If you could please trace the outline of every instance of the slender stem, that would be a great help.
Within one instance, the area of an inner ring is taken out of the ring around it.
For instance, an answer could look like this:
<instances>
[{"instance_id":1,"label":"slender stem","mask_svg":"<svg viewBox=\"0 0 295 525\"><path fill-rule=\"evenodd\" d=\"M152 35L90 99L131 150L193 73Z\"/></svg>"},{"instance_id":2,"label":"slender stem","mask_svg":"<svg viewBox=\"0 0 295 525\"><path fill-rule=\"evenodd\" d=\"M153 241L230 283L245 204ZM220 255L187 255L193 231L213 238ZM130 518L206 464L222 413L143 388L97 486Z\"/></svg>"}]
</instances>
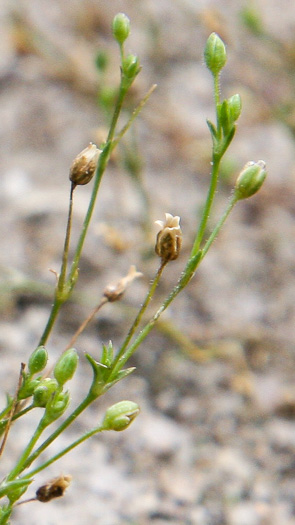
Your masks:
<instances>
[{"instance_id":1,"label":"slender stem","mask_svg":"<svg viewBox=\"0 0 295 525\"><path fill-rule=\"evenodd\" d=\"M121 352L115 367L112 372L110 377L114 377L114 373L121 369L123 365L127 362L142 342L147 336L152 329L154 325L161 315L175 298L188 283L192 277L201 259L202 252L200 250L196 255L190 258L177 284L158 310L155 314L139 333L134 342L134 343L125 350L123 355L121 355Z\"/></svg>"},{"instance_id":2,"label":"slender stem","mask_svg":"<svg viewBox=\"0 0 295 525\"><path fill-rule=\"evenodd\" d=\"M126 95L126 91L120 86L119 95L113 115L107 139L106 144L99 158L99 161L95 177L93 190L79 239L73 261L72 267L70 272L69 281L70 282L74 279L77 272L80 259L84 243L90 222L94 209L99 188L101 180L105 170L112 148L112 143L116 127L124 99Z\"/></svg>"},{"instance_id":3,"label":"slender stem","mask_svg":"<svg viewBox=\"0 0 295 525\"><path fill-rule=\"evenodd\" d=\"M75 343L80 334L84 331L87 326L102 307L102 306L108 302L108 298L107 297L103 297L100 302L91 312L88 316L83 322L73 336L64 351L65 351L72 347Z\"/></svg>"},{"instance_id":4,"label":"slender stem","mask_svg":"<svg viewBox=\"0 0 295 525\"><path fill-rule=\"evenodd\" d=\"M69 251L70 237L72 223L73 201L73 193L76 186L72 181L70 192L69 207L67 223L65 239L64 246L61 269L58 281L57 287L58 293L62 294L64 287L66 278L67 268L67 264L69 255Z\"/></svg>"},{"instance_id":5,"label":"slender stem","mask_svg":"<svg viewBox=\"0 0 295 525\"><path fill-rule=\"evenodd\" d=\"M13 508L13 504L7 504L3 509L3 507L1 508L0 525L4 525L8 524L8 520L12 512Z\"/></svg>"},{"instance_id":6,"label":"slender stem","mask_svg":"<svg viewBox=\"0 0 295 525\"><path fill-rule=\"evenodd\" d=\"M217 130L218 136L220 133L220 123L219 118L218 107L220 103L220 73L218 73L214 75L214 99L215 103L216 117Z\"/></svg>"},{"instance_id":7,"label":"slender stem","mask_svg":"<svg viewBox=\"0 0 295 525\"><path fill-rule=\"evenodd\" d=\"M39 341L38 346L45 345L47 341L52 329L57 317L59 311L63 303L55 298L49 317L46 326L42 335Z\"/></svg>"},{"instance_id":8,"label":"slender stem","mask_svg":"<svg viewBox=\"0 0 295 525\"><path fill-rule=\"evenodd\" d=\"M92 403L97 396L94 397L90 392L86 397L74 411L70 415L43 443L43 444L30 455L25 462L24 469L31 465L34 460L59 436L65 429L69 427L74 420Z\"/></svg>"},{"instance_id":9,"label":"slender stem","mask_svg":"<svg viewBox=\"0 0 295 525\"><path fill-rule=\"evenodd\" d=\"M216 190L218 180L219 170L221 158L215 158L213 153L212 160L212 168L210 185L205 205L203 211L200 225L195 239L191 253L191 257L195 256L198 252L205 233L206 228L211 210Z\"/></svg>"},{"instance_id":10,"label":"slender stem","mask_svg":"<svg viewBox=\"0 0 295 525\"><path fill-rule=\"evenodd\" d=\"M219 221L206 242L202 250L202 256L201 258L202 260L208 251L211 245L218 235L222 227L233 208L237 202L238 200L235 195L233 195L229 202L227 207Z\"/></svg>"},{"instance_id":11,"label":"slender stem","mask_svg":"<svg viewBox=\"0 0 295 525\"><path fill-rule=\"evenodd\" d=\"M31 471L21 478L21 479L25 479L30 478L36 474L43 470L56 461L65 455L79 445L94 435L104 430L104 427L98 427L86 433L57 454L45 462L35 469Z\"/></svg>"},{"instance_id":12,"label":"slender stem","mask_svg":"<svg viewBox=\"0 0 295 525\"><path fill-rule=\"evenodd\" d=\"M9 474L6 479L7 481L11 481L12 480L20 474L25 467L25 465L29 456L32 451L34 446L39 438L46 427L47 426L44 422L44 419L42 418L39 423L33 435L23 453L15 466Z\"/></svg>"},{"instance_id":13,"label":"slender stem","mask_svg":"<svg viewBox=\"0 0 295 525\"><path fill-rule=\"evenodd\" d=\"M14 414L12 418L12 421L14 421L19 418L26 414L28 412L32 410L32 409L36 407L32 404ZM0 422L0 435L6 427L9 421L9 418L6 419L1 421Z\"/></svg>"},{"instance_id":14,"label":"slender stem","mask_svg":"<svg viewBox=\"0 0 295 525\"><path fill-rule=\"evenodd\" d=\"M68 294L62 299L56 295L47 324L38 344L43 346L46 342L50 334L55 322L60 309L64 301L69 297L77 279L78 267L87 232L94 209L99 188L101 180L108 162L111 150L111 143L113 139L116 127L126 93L126 91L120 87L119 95L114 112L106 144L100 156L96 172L93 189L79 239L77 245L67 283L63 284L68 286ZM66 270L66 265L63 259L62 269ZM66 245L66 241L70 238L66 235L65 247ZM72 184L71 191L71 196L74 188Z\"/></svg>"},{"instance_id":15,"label":"slender stem","mask_svg":"<svg viewBox=\"0 0 295 525\"><path fill-rule=\"evenodd\" d=\"M146 103L157 86L156 84L153 84L146 94L135 109L133 111L128 121L127 122L112 142L111 150L113 150L121 139L125 134L128 130L135 119L139 114Z\"/></svg>"},{"instance_id":16,"label":"slender stem","mask_svg":"<svg viewBox=\"0 0 295 525\"><path fill-rule=\"evenodd\" d=\"M1 443L0 450L0 456L1 456L4 450L5 446L11 426L12 420L16 410L18 401L18 395L21 387L22 381L23 372L25 368L25 364L21 363L17 387L16 390L8 419L6 424L3 438Z\"/></svg>"},{"instance_id":17,"label":"slender stem","mask_svg":"<svg viewBox=\"0 0 295 525\"><path fill-rule=\"evenodd\" d=\"M112 370L110 375L108 379L111 381L116 375L126 361L124 358L124 355L127 347L134 334L136 329L141 321L142 317L154 294L167 261L164 262L162 261L151 284L145 299L131 326L125 339L119 350L119 351L114 360L112 366Z\"/></svg>"}]
</instances>

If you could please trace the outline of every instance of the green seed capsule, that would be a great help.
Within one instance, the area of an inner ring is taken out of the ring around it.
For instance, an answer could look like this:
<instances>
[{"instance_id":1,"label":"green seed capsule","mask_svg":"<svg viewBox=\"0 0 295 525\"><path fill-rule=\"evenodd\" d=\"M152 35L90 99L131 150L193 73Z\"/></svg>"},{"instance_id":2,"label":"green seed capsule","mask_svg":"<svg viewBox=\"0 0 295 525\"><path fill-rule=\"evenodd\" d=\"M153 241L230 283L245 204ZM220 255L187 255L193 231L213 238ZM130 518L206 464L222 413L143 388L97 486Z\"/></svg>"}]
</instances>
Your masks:
<instances>
[{"instance_id":1,"label":"green seed capsule","mask_svg":"<svg viewBox=\"0 0 295 525\"><path fill-rule=\"evenodd\" d=\"M39 346L34 351L29 358L28 367L30 374L32 375L41 371L45 368L48 359L48 355L47 351L44 346Z\"/></svg>"},{"instance_id":2,"label":"green seed capsule","mask_svg":"<svg viewBox=\"0 0 295 525\"><path fill-rule=\"evenodd\" d=\"M122 431L126 429L136 417L139 413L140 410L138 405L131 401L122 401L113 405L107 409L102 425L106 431L107 430Z\"/></svg>"},{"instance_id":3,"label":"green seed capsule","mask_svg":"<svg viewBox=\"0 0 295 525\"><path fill-rule=\"evenodd\" d=\"M65 351L61 356L57 362L54 368L54 376L58 383L62 385L72 378L76 370L78 362L78 355L75 349L72 348Z\"/></svg>"},{"instance_id":4,"label":"green seed capsule","mask_svg":"<svg viewBox=\"0 0 295 525\"><path fill-rule=\"evenodd\" d=\"M246 164L243 169L240 173L237 179L234 191L235 196L240 200L250 197L259 191L267 175L265 162L261 160L257 162L250 161Z\"/></svg>"}]
</instances>

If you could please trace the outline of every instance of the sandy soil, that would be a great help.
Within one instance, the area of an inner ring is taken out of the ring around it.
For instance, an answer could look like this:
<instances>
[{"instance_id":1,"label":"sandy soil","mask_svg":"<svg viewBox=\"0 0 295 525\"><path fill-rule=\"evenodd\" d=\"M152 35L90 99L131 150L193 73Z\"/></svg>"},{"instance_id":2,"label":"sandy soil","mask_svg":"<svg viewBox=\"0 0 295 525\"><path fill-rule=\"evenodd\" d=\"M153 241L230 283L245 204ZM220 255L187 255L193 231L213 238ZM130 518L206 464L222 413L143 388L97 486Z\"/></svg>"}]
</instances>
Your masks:
<instances>
[{"instance_id":1,"label":"sandy soil","mask_svg":"<svg viewBox=\"0 0 295 525\"><path fill-rule=\"evenodd\" d=\"M125 398L140 403L141 414L126 432L96 437L37 477L27 494L30 498L42 483L61 473L73 475L73 482L64 499L46 504L30 503L18 508L12 521L15 525L93 524L106 525L278 525L295 525L295 488L294 465L295 439L294 338L295 334L294 233L294 31L295 9L293 1L256 0L265 30L263 39L252 34L242 22L241 10L245 3L232 0L118 1L2 0L0 7L0 115L1 297L0 308L1 396L14 391L20 362L26 361L41 335L51 304L55 276L47 269L59 270L69 195L68 170L74 156L90 142L104 139L107 116L97 104L97 92L117 83L119 75L117 48L110 31L112 16L121 10L131 18L132 30L127 49L139 55L143 67L128 102L131 108L155 82L159 86L120 149L116 152L103 181L97 207L80 266L80 279L73 302L65 306L48 346L51 364L67 344L73 332L97 302L105 285L125 274L132 263L145 275L131 286L122 302L107 306L76 344L81 357L77 378L71 382L73 405L78 402L92 377L82 353L89 352L98 358L102 344L112 340L116 348L124 336L159 262L153 254L156 219L163 219L165 211L180 216L184 235L182 255L168 267L150 310L151 314L177 280L190 249L208 183L211 144L205 118L213 118L211 77L202 62L202 50L210 31L217 31L228 44L228 65L223 74L223 96L241 93L244 108L235 140L226 157L210 228L223 212L239 169L249 160L264 159L268 166L268 180L258 195L238 205L187 290L173 304L163 320L138 351L131 364L137 368L133 375L117 385L101 403L97 403L50 449L54 453L100 421L106 406ZM39 414L15 424L2 459L0 475L4 475L28 439ZM90 193L90 187L82 187L76 193L73 241L77 238ZM124 154L137 147L142 182L139 186L124 168ZM105 75L98 75L93 61L99 50L106 53L110 62Z\"/></svg>"}]
</instances>

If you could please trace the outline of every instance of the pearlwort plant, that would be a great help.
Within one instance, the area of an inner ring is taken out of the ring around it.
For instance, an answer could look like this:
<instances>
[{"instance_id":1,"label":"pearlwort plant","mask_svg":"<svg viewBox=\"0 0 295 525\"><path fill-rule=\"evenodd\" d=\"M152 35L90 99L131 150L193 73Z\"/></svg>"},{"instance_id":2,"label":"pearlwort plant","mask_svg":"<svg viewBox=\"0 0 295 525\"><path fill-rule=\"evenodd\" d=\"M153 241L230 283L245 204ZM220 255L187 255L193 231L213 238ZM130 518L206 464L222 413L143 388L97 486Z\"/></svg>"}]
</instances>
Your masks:
<instances>
[{"instance_id":1,"label":"pearlwort plant","mask_svg":"<svg viewBox=\"0 0 295 525\"><path fill-rule=\"evenodd\" d=\"M74 347L78 336L106 303L120 300L127 286L141 274L132 266L127 275L116 284L105 289L98 304L73 336L67 348L63 350L52 371L46 371L48 355L46 345L62 306L70 298L78 278L79 262L97 198L100 183L109 161L111 153L128 130L156 86L153 86L135 109L122 129L118 129L118 122L126 96L141 69L138 56L125 53L125 43L130 31L130 20L120 12L113 20L112 30L119 47L121 66L120 83L106 141L98 147L93 144L88 145L74 160L70 168L69 209L60 271L56 278L53 304L46 325L38 343L25 364L21 363L18 382L15 394L7 396L7 402L0 414L0 431L1 435L0 456L4 453L12 424L18 425L21 418L36 408L41 417L26 446L20 452L11 471L6 473L0 484L0 496L3 502L0 508L0 525L9 523L13 509L25 492L37 474L95 434L107 431L124 431L139 413L139 406L134 401L122 400L108 408L101 423L85 433L59 452L51 456L49 447L80 415L88 406L105 393L116 383L129 375L134 369L125 367L130 358L150 332L161 315L182 290L188 285L231 211L238 201L252 196L259 190L266 176L264 161L250 162L241 170L226 207L210 235L206 237L207 225L216 193L221 161L235 134L237 121L241 112L241 101L238 93L225 100L220 100L220 73L227 61L225 45L216 33L211 34L206 43L204 55L206 65L213 77L213 91L216 116L215 123L207 121L212 140L211 174L208 180L208 191L189 257L173 289L147 322L143 323L143 316L157 288L165 267L177 258L181 249L182 237L179 217L166 213L164 221L156 221L160 228L156 239L155 252L159 259L159 265L145 298L120 347L114 349L112 343L103 346L100 356L85 355L93 374L87 394L78 406L71 407L70 393L65 384L74 376L78 363L78 353ZM80 186L92 182L93 186L88 208L72 260L68 260L71 238L71 228L75 193ZM35 499L46 503L63 495L72 478L68 475L52 479L37 489ZM43 432L55 422L54 429L44 440ZM42 460L42 453L46 450L48 460Z\"/></svg>"}]
</instances>

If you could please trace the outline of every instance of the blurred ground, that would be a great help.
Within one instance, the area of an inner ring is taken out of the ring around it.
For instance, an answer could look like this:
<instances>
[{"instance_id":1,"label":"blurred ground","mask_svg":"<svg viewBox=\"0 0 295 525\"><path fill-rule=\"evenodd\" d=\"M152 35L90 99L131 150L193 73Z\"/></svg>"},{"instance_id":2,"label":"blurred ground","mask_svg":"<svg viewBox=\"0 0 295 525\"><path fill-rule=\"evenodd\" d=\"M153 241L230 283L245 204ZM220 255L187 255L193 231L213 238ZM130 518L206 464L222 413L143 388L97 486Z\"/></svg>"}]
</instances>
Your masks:
<instances>
[{"instance_id":1,"label":"blurred ground","mask_svg":"<svg viewBox=\"0 0 295 525\"><path fill-rule=\"evenodd\" d=\"M121 303L108 306L79 341L77 350L99 356L102 343L112 339L116 347L122 339L158 265L152 251L156 230L152 221L164 218L165 211L181 217L185 245L181 257L168 267L151 311L176 281L189 252L208 181L211 145L205 118L213 118L211 78L202 61L202 50L210 32L217 31L228 45L228 65L223 74L223 97L239 92L244 104L236 138L226 157L212 223L222 214L238 171L249 160L265 159L270 173L261 193L236 208L194 279L134 357L135 373L113 389L103 404L95 404L51 450L57 451L101 419L105 406L122 399L131 399L141 404L141 415L125 433L95 438L39 476L27 494L32 497L36 488L51 477L61 473L73 475L73 483L64 499L45 505L33 502L16 510L13 524L36 525L72 524L128 525L290 525L295 524L295 453L294 258L294 162L295 4L290 0L258 0L251 3L231 0L120 1L2 0L0 7L0 143L1 269L0 376L2 393L14 391L20 361L25 361L40 337L49 311L55 277L47 269L59 269L69 191L68 170L73 157L90 142L103 141L106 116L96 103L98 91L119 81L117 48L109 30L114 13L123 11L131 18L132 32L127 44L128 51L139 55L143 68L132 92L131 107L155 82L159 85L104 177L94 219L81 263L81 277L74 300L65 307L48 347L53 363L109 282L114 282L134 263L145 276L133 284ZM33 420L26 418L14 428L1 464L2 477L32 430ZM142 187L124 170L124 153L137 145L142 158ZM73 240L77 237L91 188L85 187L76 192ZM73 403L80 399L91 373L82 356L78 379L72 382ZM110 60L107 73L99 76L93 63L98 51L104 51ZM247 8L259 14L262 24L247 28L240 13Z\"/></svg>"}]
</instances>

